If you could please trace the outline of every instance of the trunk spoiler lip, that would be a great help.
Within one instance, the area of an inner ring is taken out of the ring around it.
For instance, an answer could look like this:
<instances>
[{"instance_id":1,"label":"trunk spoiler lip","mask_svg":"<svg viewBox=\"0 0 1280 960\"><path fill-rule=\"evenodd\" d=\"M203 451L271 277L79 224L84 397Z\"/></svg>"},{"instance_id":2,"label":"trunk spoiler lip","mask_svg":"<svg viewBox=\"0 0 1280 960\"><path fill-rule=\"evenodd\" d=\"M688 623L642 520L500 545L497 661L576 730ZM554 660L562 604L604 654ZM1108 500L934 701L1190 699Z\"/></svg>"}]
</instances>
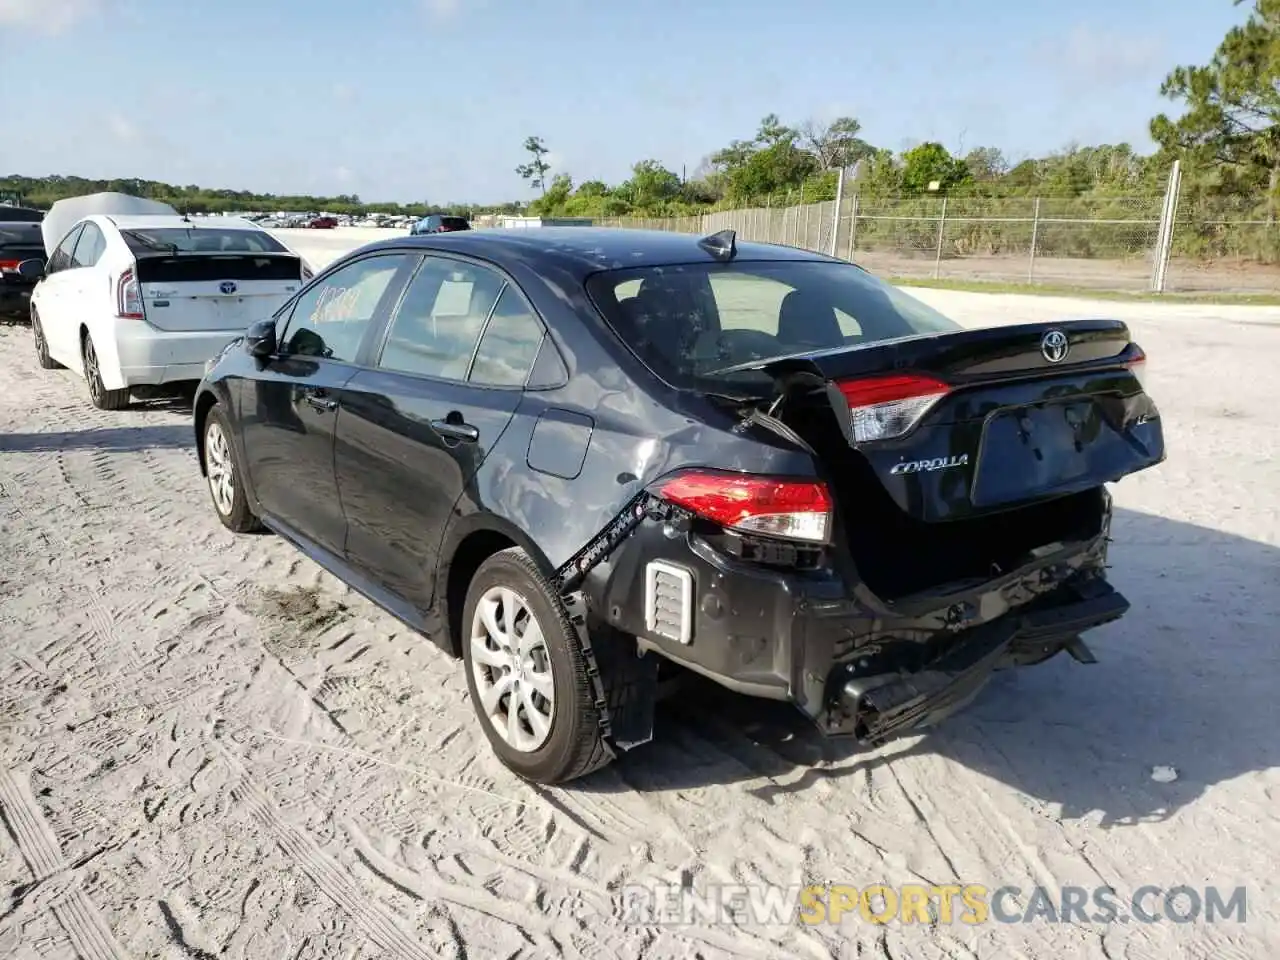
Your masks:
<instances>
[{"instance_id":1,"label":"trunk spoiler lip","mask_svg":"<svg viewBox=\"0 0 1280 960\"><path fill-rule=\"evenodd\" d=\"M1054 328L1082 334L1101 333L1121 333L1128 337L1129 329L1124 321L1107 318L1069 319L1058 322L1042 321L974 328L962 328L952 331L923 333L838 347L799 352L745 362L714 370L701 375L707 377L748 372L760 372L776 377L799 373L809 373L824 379L829 379L822 371L821 359L850 355L874 349L887 348L896 351L903 346L958 337L965 343L980 343L1019 333L1044 333Z\"/></svg>"},{"instance_id":2,"label":"trunk spoiler lip","mask_svg":"<svg viewBox=\"0 0 1280 960\"><path fill-rule=\"evenodd\" d=\"M263 258L301 260L301 256L291 251L166 251L157 250L143 253L137 252L133 253L134 262L147 260L164 259L228 258L251 258L256 259Z\"/></svg>"}]
</instances>

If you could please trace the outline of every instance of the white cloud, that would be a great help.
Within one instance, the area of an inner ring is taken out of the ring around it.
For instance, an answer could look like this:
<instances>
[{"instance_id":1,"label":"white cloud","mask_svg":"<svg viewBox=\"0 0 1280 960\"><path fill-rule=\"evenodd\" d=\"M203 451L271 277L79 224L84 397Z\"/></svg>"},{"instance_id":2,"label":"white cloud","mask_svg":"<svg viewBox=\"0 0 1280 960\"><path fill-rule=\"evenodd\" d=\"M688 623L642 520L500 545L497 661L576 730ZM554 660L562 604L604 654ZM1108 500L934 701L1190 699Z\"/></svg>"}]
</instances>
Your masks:
<instances>
[{"instance_id":1,"label":"white cloud","mask_svg":"<svg viewBox=\"0 0 1280 960\"><path fill-rule=\"evenodd\" d=\"M0 27L20 27L48 35L60 34L97 11L100 0L0 0Z\"/></svg>"},{"instance_id":2,"label":"white cloud","mask_svg":"<svg viewBox=\"0 0 1280 960\"><path fill-rule=\"evenodd\" d=\"M113 137L121 143L130 144L137 142L139 138L139 132L134 124L120 114L112 114L107 117L108 129Z\"/></svg>"},{"instance_id":3,"label":"white cloud","mask_svg":"<svg viewBox=\"0 0 1280 960\"><path fill-rule=\"evenodd\" d=\"M1095 85L1110 85L1148 79L1152 72L1160 72L1166 61L1163 39L1154 36L1122 34L1081 24L1076 26L1064 37L1043 44L1040 52L1062 72L1069 74L1074 81Z\"/></svg>"},{"instance_id":4,"label":"white cloud","mask_svg":"<svg viewBox=\"0 0 1280 960\"><path fill-rule=\"evenodd\" d=\"M438 21L443 21L451 19L460 11L460 0L423 0L423 7L429 16Z\"/></svg>"}]
</instances>

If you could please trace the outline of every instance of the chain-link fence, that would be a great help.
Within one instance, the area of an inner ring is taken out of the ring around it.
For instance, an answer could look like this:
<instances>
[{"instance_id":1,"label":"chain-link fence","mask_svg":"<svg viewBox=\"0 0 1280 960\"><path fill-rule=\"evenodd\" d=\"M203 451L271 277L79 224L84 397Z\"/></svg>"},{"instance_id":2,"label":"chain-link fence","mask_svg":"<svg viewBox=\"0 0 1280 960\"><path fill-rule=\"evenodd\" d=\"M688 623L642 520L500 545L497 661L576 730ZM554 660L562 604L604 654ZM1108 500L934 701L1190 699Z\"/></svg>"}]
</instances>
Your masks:
<instances>
[{"instance_id":1,"label":"chain-link fence","mask_svg":"<svg viewBox=\"0 0 1280 960\"><path fill-rule=\"evenodd\" d=\"M880 274L892 278L998 282L1127 291L1152 290L1166 197L1053 198L1049 197L987 198L959 197L881 198L848 193L840 200L796 206L739 209L681 218L623 218L598 221L603 226L638 227L704 234L732 227L743 240L786 244L849 258ZM1170 292L1280 293L1280 222L1257 206L1241 202L1204 202L1171 206L1172 230L1163 288Z\"/></svg>"}]
</instances>

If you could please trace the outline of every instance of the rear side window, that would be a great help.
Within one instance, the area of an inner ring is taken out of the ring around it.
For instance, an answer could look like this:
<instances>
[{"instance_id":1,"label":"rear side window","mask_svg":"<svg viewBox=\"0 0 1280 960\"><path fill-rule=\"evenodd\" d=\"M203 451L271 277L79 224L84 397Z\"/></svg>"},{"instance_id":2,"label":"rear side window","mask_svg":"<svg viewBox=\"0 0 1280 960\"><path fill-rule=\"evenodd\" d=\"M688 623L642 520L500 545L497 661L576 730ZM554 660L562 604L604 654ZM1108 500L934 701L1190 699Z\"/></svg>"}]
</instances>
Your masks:
<instances>
[{"instance_id":1,"label":"rear side window","mask_svg":"<svg viewBox=\"0 0 1280 960\"><path fill-rule=\"evenodd\" d=\"M45 215L42 211L26 208L0 205L0 226L5 222L38 223L43 221Z\"/></svg>"},{"instance_id":2,"label":"rear side window","mask_svg":"<svg viewBox=\"0 0 1280 960\"><path fill-rule=\"evenodd\" d=\"M196 253L287 253L287 249L271 235L263 231L247 229L194 227L190 228L168 228L128 229L121 231L124 240L135 256L165 252L173 254Z\"/></svg>"},{"instance_id":3,"label":"rear side window","mask_svg":"<svg viewBox=\"0 0 1280 960\"><path fill-rule=\"evenodd\" d=\"M354 363L365 333L404 259L401 254L366 258L336 270L315 284L297 300L282 338L284 352L291 355L313 356Z\"/></svg>"},{"instance_id":4,"label":"rear side window","mask_svg":"<svg viewBox=\"0 0 1280 960\"><path fill-rule=\"evenodd\" d=\"M590 295L620 339L663 379L677 386L696 388L699 383L743 376L718 372L736 365L817 350L836 349L902 337L960 329L957 324L931 308L851 264L820 261L736 261L729 264L693 264L602 272L587 280ZM747 374L746 379L759 379L759 374Z\"/></svg>"},{"instance_id":5,"label":"rear side window","mask_svg":"<svg viewBox=\"0 0 1280 960\"><path fill-rule=\"evenodd\" d=\"M541 323L515 289L508 284L502 292L478 346L469 381L482 385L511 387L524 385L533 366L543 334Z\"/></svg>"},{"instance_id":6,"label":"rear side window","mask_svg":"<svg viewBox=\"0 0 1280 960\"><path fill-rule=\"evenodd\" d=\"M452 230L461 230L469 228L469 223L465 218L454 216L444 216L440 218L440 226Z\"/></svg>"},{"instance_id":7,"label":"rear side window","mask_svg":"<svg viewBox=\"0 0 1280 960\"><path fill-rule=\"evenodd\" d=\"M389 328L379 365L388 370L454 380L465 380L482 330L504 287L505 279L493 270L478 265L429 256L424 260L408 286Z\"/></svg>"},{"instance_id":8,"label":"rear side window","mask_svg":"<svg viewBox=\"0 0 1280 960\"><path fill-rule=\"evenodd\" d=\"M106 241L101 229L94 223L90 222L85 224L83 231L76 245L71 264L76 267L90 267L96 264L105 250Z\"/></svg>"}]
</instances>

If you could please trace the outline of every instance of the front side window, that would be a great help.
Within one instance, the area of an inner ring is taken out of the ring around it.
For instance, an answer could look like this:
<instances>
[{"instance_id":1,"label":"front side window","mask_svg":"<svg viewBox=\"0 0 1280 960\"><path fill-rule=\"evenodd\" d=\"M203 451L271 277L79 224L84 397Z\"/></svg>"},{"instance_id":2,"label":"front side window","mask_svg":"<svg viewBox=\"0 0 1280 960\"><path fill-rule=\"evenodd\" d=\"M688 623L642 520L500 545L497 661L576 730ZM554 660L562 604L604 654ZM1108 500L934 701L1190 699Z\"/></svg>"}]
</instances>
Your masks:
<instances>
[{"instance_id":1,"label":"front side window","mask_svg":"<svg viewBox=\"0 0 1280 960\"><path fill-rule=\"evenodd\" d=\"M855 266L836 262L795 260L791 261L737 261L727 264L698 264L637 268L598 273L587 281L588 292L620 339L658 375L674 385L692 388L729 377L756 380L760 375L719 373L736 365L813 351L849 347L909 336L957 330L959 326L930 307Z\"/></svg>"},{"instance_id":2,"label":"front side window","mask_svg":"<svg viewBox=\"0 0 1280 960\"><path fill-rule=\"evenodd\" d=\"M72 265L72 253L83 230L83 226L75 226L55 249L48 262L47 273L51 274L58 271L69 269Z\"/></svg>"},{"instance_id":3,"label":"front side window","mask_svg":"<svg viewBox=\"0 0 1280 960\"><path fill-rule=\"evenodd\" d=\"M105 250L106 241L101 229L94 223L90 222L85 224L72 256L72 264L76 267L90 267L96 264Z\"/></svg>"},{"instance_id":4,"label":"front side window","mask_svg":"<svg viewBox=\"0 0 1280 960\"><path fill-rule=\"evenodd\" d=\"M364 335L375 315L382 299L403 262L403 255L387 255L366 258L335 271L316 283L297 299L282 339L282 350L285 354L321 357L354 363Z\"/></svg>"},{"instance_id":5,"label":"front side window","mask_svg":"<svg viewBox=\"0 0 1280 960\"><path fill-rule=\"evenodd\" d=\"M505 278L490 268L428 255L409 284L391 323L379 363L382 368L394 371L461 381L466 379L478 339L504 287Z\"/></svg>"}]
</instances>

